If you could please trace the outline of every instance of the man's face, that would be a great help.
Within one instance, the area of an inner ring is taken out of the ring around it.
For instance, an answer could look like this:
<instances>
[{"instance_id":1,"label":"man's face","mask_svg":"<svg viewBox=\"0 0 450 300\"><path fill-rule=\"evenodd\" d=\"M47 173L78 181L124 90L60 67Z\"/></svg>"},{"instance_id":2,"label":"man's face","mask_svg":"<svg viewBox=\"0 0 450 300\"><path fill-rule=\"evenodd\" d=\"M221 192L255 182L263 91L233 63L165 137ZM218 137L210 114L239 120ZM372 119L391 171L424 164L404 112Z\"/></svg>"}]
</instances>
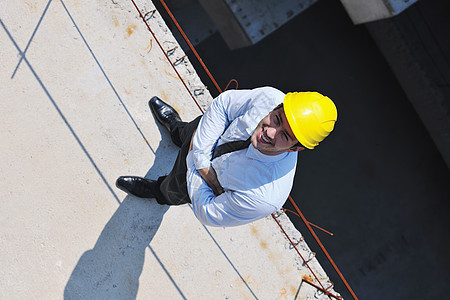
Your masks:
<instances>
[{"instance_id":1,"label":"man's face","mask_svg":"<svg viewBox=\"0 0 450 300\"><path fill-rule=\"evenodd\" d=\"M266 117L261 120L251 137L251 142L254 147L264 154L269 155L277 155L286 152L292 152L304 150L306 148L299 146L295 146L298 142L293 133L286 118L283 106L270 112Z\"/></svg>"}]
</instances>

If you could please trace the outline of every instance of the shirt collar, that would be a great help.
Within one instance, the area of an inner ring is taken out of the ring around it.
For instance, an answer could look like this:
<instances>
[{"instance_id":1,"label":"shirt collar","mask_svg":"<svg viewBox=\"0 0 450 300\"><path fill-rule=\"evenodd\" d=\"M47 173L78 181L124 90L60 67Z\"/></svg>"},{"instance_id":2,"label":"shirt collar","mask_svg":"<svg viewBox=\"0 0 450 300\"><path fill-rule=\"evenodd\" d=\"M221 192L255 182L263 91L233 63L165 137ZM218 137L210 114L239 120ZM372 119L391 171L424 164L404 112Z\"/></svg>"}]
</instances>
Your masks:
<instances>
[{"instance_id":1,"label":"shirt collar","mask_svg":"<svg viewBox=\"0 0 450 300\"><path fill-rule=\"evenodd\" d=\"M264 154L258 150L252 145L254 144L250 144L247 151L246 155L250 158L255 159L264 163L271 163L279 161L285 158L285 157L290 153L286 152L276 155L268 155Z\"/></svg>"}]
</instances>

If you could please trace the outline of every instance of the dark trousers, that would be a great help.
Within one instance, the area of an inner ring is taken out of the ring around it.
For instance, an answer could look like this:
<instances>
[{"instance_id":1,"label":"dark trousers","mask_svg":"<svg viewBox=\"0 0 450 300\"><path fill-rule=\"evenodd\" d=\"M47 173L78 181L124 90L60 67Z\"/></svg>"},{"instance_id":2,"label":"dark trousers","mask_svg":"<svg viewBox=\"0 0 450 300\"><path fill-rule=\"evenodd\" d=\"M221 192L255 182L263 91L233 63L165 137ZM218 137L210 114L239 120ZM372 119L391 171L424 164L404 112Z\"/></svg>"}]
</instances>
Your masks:
<instances>
[{"instance_id":1,"label":"dark trousers","mask_svg":"<svg viewBox=\"0 0 450 300\"><path fill-rule=\"evenodd\" d=\"M183 122L178 122L171 130L171 140L177 145L181 147L171 172L166 176L159 177L157 181L158 186L158 190L156 194L156 199L159 204L176 205L191 203L187 190L186 175L187 171L186 158L188 154L192 136L196 129L201 118L201 115L189 123Z\"/></svg>"}]
</instances>

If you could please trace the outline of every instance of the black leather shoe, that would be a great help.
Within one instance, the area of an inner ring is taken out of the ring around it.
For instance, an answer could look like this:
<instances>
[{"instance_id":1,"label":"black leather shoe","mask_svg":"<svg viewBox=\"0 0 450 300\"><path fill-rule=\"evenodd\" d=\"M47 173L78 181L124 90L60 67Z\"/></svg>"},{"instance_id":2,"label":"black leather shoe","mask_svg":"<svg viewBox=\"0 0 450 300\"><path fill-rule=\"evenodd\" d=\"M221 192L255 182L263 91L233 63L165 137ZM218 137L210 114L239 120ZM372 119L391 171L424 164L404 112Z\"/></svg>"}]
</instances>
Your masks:
<instances>
[{"instance_id":1,"label":"black leather shoe","mask_svg":"<svg viewBox=\"0 0 450 300\"><path fill-rule=\"evenodd\" d=\"M158 122L167 128L170 132L173 127L173 125L177 123L182 121L179 115L174 108L169 105L160 99L156 96L155 96L149 100L149 105L151 110L155 116Z\"/></svg>"},{"instance_id":2,"label":"black leather shoe","mask_svg":"<svg viewBox=\"0 0 450 300\"><path fill-rule=\"evenodd\" d=\"M141 177L129 176L120 176L116 181L116 186L120 189L130 194L143 198L155 198L156 183L155 181L146 179Z\"/></svg>"}]
</instances>

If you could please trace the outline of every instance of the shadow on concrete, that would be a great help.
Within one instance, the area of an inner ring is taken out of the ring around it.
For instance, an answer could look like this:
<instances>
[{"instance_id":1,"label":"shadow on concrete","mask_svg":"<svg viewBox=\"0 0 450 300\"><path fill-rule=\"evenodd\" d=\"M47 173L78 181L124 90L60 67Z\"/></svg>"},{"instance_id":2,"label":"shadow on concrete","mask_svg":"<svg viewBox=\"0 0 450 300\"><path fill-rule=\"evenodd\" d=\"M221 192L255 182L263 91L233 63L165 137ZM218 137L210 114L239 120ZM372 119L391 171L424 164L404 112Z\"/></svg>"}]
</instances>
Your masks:
<instances>
[{"instance_id":1,"label":"shadow on concrete","mask_svg":"<svg viewBox=\"0 0 450 300\"><path fill-rule=\"evenodd\" d=\"M11 79L13 79L21 63L25 57L27 51L43 19L46 13L47 12L52 0L49 0L38 22L27 44L24 51L20 54L20 59L11 77Z\"/></svg>"},{"instance_id":2,"label":"shadow on concrete","mask_svg":"<svg viewBox=\"0 0 450 300\"><path fill-rule=\"evenodd\" d=\"M60 1L70 20L82 39L85 45L89 51L92 57L102 73L105 79L108 83L116 96L121 105L124 109L132 122L152 152L154 151L150 144L135 120L129 111L127 107L120 96L112 83L107 75L105 71L92 50L77 24L73 18L63 0Z\"/></svg>"},{"instance_id":3,"label":"shadow on concrete","mask_svg":"<svg viewBox=\"0 0 450 300\"><path fill-rule=\"evenodd\" d=\"M147 199L140 199L133 196L127 196L104 228L93 249L85 252L80 259L72 273L64 291L64 299L130 299L136 297L139 286L139 278L143 268L146 249L158 230L164 214L168 208Z\"/></svg>"},{"instance_id":4,"label":"shadow on concrete","mask_svg":"<svg viewBox=\"0 0 450 300\"><path fill-rule=\"evenodd\" d=\"M185 298L182 292L149 244L157 232L162 221L163 216L170 206L160 205L153 199L143 199L128 195L108 222L99 237L93 249L85 252L81 257L71 275L64 292L64 299L84 299L88 298L101 299L135 299L139 286L139 278L142 272L145 258L145 251L148 247L182 297ZM163 139L157 148L155 162L147 173L146 178L154 174L160 164L167 160L163 158L166 151Z\"/></svg>"}]
</instances>

